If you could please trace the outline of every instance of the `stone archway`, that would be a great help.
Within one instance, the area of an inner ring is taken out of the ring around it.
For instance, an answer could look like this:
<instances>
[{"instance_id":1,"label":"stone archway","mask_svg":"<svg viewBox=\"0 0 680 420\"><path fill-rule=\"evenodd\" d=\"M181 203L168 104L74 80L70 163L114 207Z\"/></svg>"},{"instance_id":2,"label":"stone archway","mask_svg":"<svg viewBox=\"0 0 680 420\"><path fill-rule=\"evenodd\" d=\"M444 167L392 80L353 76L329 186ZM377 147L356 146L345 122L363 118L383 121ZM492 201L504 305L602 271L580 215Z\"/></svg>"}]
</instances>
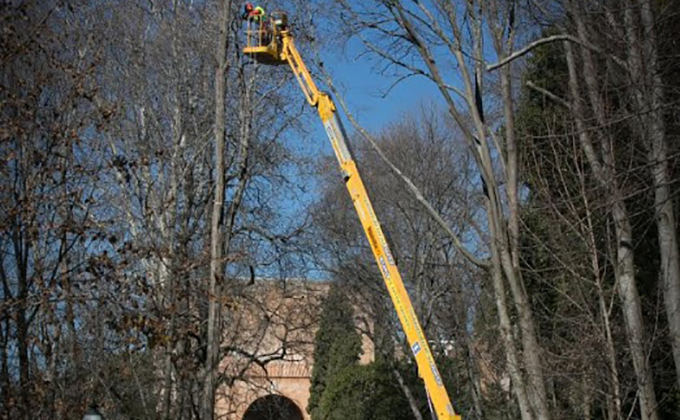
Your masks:
<instances>
[{"instance_id":1,"label":"stone archway","mask_svg":"<svg viewBox=\"0 0 680 420\"><path fill-rule=\"evenodd\" d=\"M280 395L268 395L257 399L250 405L243 416L242 420L304 420L302 412L298 406L290 399Z\"/></svg>"}]
</instances>

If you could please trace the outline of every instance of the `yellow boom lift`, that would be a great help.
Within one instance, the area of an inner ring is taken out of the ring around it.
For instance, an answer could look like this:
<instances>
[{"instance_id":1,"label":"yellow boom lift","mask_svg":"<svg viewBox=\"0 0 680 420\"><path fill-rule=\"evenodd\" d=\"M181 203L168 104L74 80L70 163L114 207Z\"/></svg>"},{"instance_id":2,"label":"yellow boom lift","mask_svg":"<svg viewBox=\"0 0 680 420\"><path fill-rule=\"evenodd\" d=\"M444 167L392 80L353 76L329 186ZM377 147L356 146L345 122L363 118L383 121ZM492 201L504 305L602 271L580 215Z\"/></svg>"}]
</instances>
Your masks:
<instances>
[{"instance_id":1,"label":"yellow boom lift","mask_svg":"<svg viewBox=\"0 0 680 420\"><path fill-rule=\"evenodd\" d=\"M460 416L455 413L428 344L401 277L355 163L347 144L345 131L337 114L337 109L330 95L319 90L295 46L292 34L288 26L286 13L274 12L267 19L249 20L247 24L247 45L244 49L244 54L263 64L274 65L289 64L298 81L309 104L317 109L340 165L344 180L362 225L412 351L416 360L419 372L437 416L439 420L461 420Z\"/></svg>"}]
</instances>

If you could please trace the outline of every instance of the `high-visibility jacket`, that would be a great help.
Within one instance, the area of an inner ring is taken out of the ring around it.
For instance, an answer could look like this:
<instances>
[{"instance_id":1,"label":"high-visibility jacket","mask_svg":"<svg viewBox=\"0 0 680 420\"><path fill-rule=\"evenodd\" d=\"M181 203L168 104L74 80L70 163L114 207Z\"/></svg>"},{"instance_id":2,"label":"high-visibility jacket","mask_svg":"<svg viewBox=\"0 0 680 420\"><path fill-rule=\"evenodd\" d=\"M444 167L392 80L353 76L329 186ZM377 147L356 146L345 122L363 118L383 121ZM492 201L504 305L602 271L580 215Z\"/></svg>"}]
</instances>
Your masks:
<instances>
[{"instance_id":1,"label":"high-visibility jacket","mask_svg":"<svg viewBox=\"0 0 680 420\"><path fill-rule=\"evenodd\" d=\"M259 6L256 6L251 13L251 17L257 20L263 20L265 15L265 11L263 7Z\"/></svg>"}]
</instances>

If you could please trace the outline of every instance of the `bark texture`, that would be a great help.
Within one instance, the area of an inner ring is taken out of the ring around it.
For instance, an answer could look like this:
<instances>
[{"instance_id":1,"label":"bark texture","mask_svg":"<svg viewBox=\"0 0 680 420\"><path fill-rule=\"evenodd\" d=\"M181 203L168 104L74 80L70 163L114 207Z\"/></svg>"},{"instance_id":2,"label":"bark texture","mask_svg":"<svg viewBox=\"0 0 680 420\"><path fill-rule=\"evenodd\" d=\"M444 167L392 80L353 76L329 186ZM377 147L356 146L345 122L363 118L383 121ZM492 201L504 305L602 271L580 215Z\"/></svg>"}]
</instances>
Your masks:
<instances>
[{"instance_id":1,"label":"bark texture","mask_svg":"<svg viewBox=\"0 0 680 420\"><path fill-rule=\"evenodd\" d=\"M219 39L216 53L215 86L215 187L211 226L210 269L209 278L207 331L205 376L200 411L202 420L211 420L214 416L215 390L216 386L216 371L219 365L220 313L220 284L224 272L223 249L223 212L225 193L225 97L226 92L225 77L227 38L227 31L231 6L231 1L224 0L220 4Z\"/></svg>"},{"instance_id":2,"label":"bark texture","mask_svg":"<svg viewBox=\"0 0 680 420\"><path fill-rule=\"evenodd\" d=\"M611 214L615 229L616 251L615 271L618 293L621 300L629 344L640 394L640 402L643 419L656 420L658 417L656 413L657 403L652 378L652 374L647 356L644 325L639 294L635 282L635 277L632 229L629 216L616 178L613 172L614 162L613 138L606 136L600 136L600 158L593 145L585 120L585 112L580 97L579 77L577 72L576 63L571 44L566 41L565 46L569 77L569 88L572 99L572 109L582 148L598 182L607 192L609 196ZM604 110L595 79L594 66L589 51L583 49L584 75L591 104L597 119L601 118ZM577 23L580 18L576 15Z\"/></svg>"}]
</instances>

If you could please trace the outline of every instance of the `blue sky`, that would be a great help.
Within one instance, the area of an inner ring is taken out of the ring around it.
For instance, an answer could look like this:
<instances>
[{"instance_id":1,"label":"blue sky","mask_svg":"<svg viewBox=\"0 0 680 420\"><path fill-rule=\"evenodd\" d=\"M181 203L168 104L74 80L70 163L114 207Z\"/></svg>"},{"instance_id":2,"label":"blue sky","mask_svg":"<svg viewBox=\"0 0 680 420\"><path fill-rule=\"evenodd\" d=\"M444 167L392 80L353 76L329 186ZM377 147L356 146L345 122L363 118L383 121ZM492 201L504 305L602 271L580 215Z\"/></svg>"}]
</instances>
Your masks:
<instances>
[{"instance_id":1,"label":"blue sky","mask_svg":"<svg viewBox=\"0 0 680 420\"><path fill-rule=\"evenodd\" d=\"M386 97L382 97L395 81L394 78L378 74L369 60L364 57L357 59L347 55L352 51L347 54L327 54L324 58L326 67L334 77L334 83L341 91L351 111L364 127L375 133L390 123L399 119L406 113L417 110L421 104L428 103L439 99L439 94L436 87L422 76L412 77L401 81L388 92ZM343 114L343 121L347 123L348 131L352 131Z\"/></svg>"},{"instance_id":2,"label":"blue sky","mask_svg":"<svg viewBox=\"0 0 680 420\"><path fill-rule=\"evenodd\" d=\"M406 114L418 111L421 105L440 101L440 95L435 85L423 77L410 77L393 86L396 79L378 73L373 61L364 56L358 58L361 47L355 43L342 52L322 53L322 59L326 70L332 75L334 84L340 91L354 116L363 127L376 134L391 123L398 121ZM309 123L313 125L308 136L288 138L293 148L317 161L333 154L331 146L321 122L315 111L310 109ZM281 209L284 213L284 218L299 219L305 213L302 208L319 198L319 186L313 178L298 178L301 185L305 185L305 193L298 190L292 192ZM327 90L323 82L323 77L314 71L314 57L309 55L309 51L301 51L303 59L312 72L320 89ZM362 140L353 134L355 131L345 115L339 103L337 103L340 118L344 124L351 144ZM310 272L306 275L312 278L327 278L325 273L309 266ZM302 105L306 101L301 90L297 98ZM291 72L290 81L297 89L297 82ZM338 181L342 183L339 168L337 168ZM392 86L387 96L382 95Z\"/></svg>"},{"instance_id":3,"label":"blue sky","mask_svg":"<svg viewBox=\"0 0 680 420\"><path fill-rule=\"evenodd\" d=\"M334 85L339 90L353 115L363 127L376 134L392 123L401 120L406 114L417 113L421 106L442 102L440 93L435 85L422 76L411 77L400 81L395 85L396 77L380 74L374 60L369 59L366 55L360 55L363 50L359 43L350 41L342 52L322 52L321 56L325 69L332 76ZM309 122L312 126L309 135L304 138L295 137L290 139L292 147L313 158L332 155L332 149L323 126L315 111L310 109ZM328 90L321 75L314 68L315 58L310 51L302 50L301 54L303 59L312 72L316 82L321 90ZM339 117L345 125L350 143L355 143L360 141L336 97ZM301 89L297 98L301 104L306 103ZM297 90L298 85L291 71L290 81Z\"/></svg>"},{"instance_id":4,"label":"blue sky","mask_svg":"<svg viewBox=\"0 0 680 420\"><path fill-rule=\"evenodd\" d=\"M369 58L366 54L360 55L366 50L356 39L349 42L344 52L333 52L323 55L325 67L333 77L334 83L341 92L354 115L364 127L375 133L392 122L399 120L406 114L418 111L421 105L442 102L440 93L435 85L429 80L422 76L415 76L404 79L397 82L397 76L392 75L393 71L389 70L384 75L379 72L384 69L385 62L376 62L375 57ZM347 124L348 131L352 131L351 127ZM343 114L343 120L347 121Z\"/></svg>"},{"instance_id":5,"label":"blue sky","mask_svg":"<svg viewBox=\"0 0 680 420\"><path fill-rule=\"evenodd\" d=\"M357 42L350 41L343 51L321 52L325 70L329 72L333 78L333 82L347 103L353 115L363 127L376 135L391 123L398 121L406 114L418 111L421 105L441 102L441 97L435 85L421 76L407 78L394 85L396 77L379 74L375 61L370 59L365 55L360 56L363 47ZM291 146L299 152L314 158L332 155L332 148L316 111L309 109L310 134L302 138L295 136L289 139ZM321 75L314 69L315 59L312 52L304 49L300 52L305 63L312 71L315 81L321 90L328 90ZM336 98L339 116L346 128L350 144L362 140L353 135L355 131ZM296 97L302 106L305 102L301 89ZM298 90L298 85L291 71L289 75L294 88Z\"/></svg>"}]
</instances>

